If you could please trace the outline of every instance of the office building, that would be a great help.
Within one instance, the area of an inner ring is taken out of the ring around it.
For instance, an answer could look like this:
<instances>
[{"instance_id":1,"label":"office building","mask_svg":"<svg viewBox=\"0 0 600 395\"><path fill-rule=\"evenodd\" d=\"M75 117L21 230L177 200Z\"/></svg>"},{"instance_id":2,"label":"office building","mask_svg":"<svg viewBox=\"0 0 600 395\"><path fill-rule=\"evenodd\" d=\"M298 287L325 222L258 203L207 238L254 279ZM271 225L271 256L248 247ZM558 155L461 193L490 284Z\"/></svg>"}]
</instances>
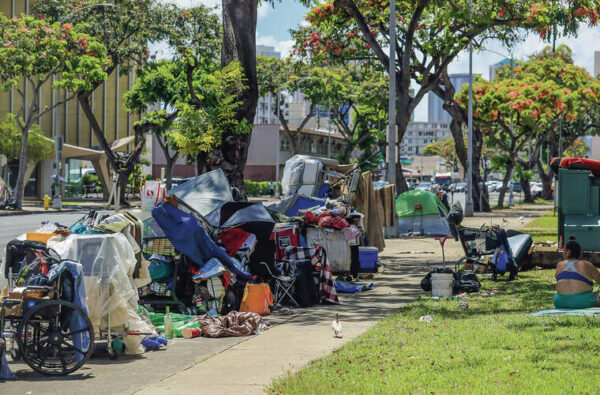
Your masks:
<instances>
[{"instance_id":1,"label":"office building","mask_svg":"<svg viewBox=\"0 0 600 395\"><path fill-rule=\"evenodd\" d=\"M451 123L451 116L443 108L443 100L432 92L428 92L428 122L443 123ZM451 82L457 93L462 89L463 85L469 83L469 73L461 73L459 74L453 74L449 75Z\"/></svg>"},{"instance_id":2,"label":"office building","mask_svg":"<svg viewBox=\"0 0 600 395\"><path fill-rule=\"evenodd\" d=\"M106 163L106 157L93 134L90 125L77 100L73 100L41 116L39 124L44 135L53 140L60 134L66 146L63 152L62 175L66 180L63 196L69 197L82 195L81 180L82 175L93 167L105 186L109 184L110 171ZM120 149L127 149L133 138L133 125L140 117L123 110L123 95L131 88L135 81L135 72L119 77L118 69L108 80L93 93L92 106L98 121L105 131L107 141ZM54 157L31 167L25 192L25 196L38 197L49 194L52 181L51 176L54 172ZM34 0L2 0L0 4L0 12L9 18L29 13ZM12 90L7 92L0 92L0 119L4 119L7 114L17 112L23 102L16 91ZM50 81L42 89L40 95L41 107L52 104L65 96L65 91L52 88ZM17 175L18 161L13 160L9 165L8 182L11 186L15 185ZM24 89L26 101L30 101L31 89ZM60 130L57 130L56 119L60 114ZM21 82L21 87L26 88L25 82Z\"/></svg>"},{"instance_id":3,"label":"office building","mask_svg":"<svg viewBox=\"0 0 600 395\"><path fill-rule=\"evenodd\" d=\"M452 136L450 131L450 127L449 123L433 122L411 122L408 126L405 135L400 144L400 156L407 157L421 155L423 152L424 147L431 143L442 141Z\"/></svg>"},{"instance_id":4,"label":"office building","mask_svg":"<svg viewBox=\"0 0 600 395\"><path fill-rule=\"evenodd\" d=\"M600 75L600 51L595 51L594 54L594 73L593 77L597 79Z\"/></svg>"},{"instance_id":5,"label":"office building","mask_svg":"<svg viewBox=\"0 0 600 395\"><path fill-rule=\"evenodd\" d=\"M258 99L254 124L277 124L280 122L277 118L277 98L269 93L269 94ZM268 57L273 57L280 59L281 53L274 50L276 49L271 46L257 45L256 49L257 55L260 55ZM283 101L283 93L281 99Z\"/></svg>"}]
</instances>

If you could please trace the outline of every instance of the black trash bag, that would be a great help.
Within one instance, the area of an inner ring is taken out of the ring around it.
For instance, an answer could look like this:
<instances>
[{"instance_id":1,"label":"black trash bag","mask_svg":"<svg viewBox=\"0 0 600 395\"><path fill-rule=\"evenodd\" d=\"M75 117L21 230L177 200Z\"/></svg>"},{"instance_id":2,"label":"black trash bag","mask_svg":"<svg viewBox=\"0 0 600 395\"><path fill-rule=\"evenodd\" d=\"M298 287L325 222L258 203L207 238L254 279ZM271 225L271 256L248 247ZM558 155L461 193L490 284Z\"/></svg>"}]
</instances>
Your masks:
<instances>
[{"instance_id":1,"label":"black trash bag","mask_svg":"<svg viewBox=\"0 0 600 395\"><path fill-rule=\"evenodd\" d=\"M481 286L475 274L461 272L455 273L452 269L446 268L437 268L428 273L421 281L421 288L425 291L429 292L432 290L431 279L431 273L449 273L453 274L454 279L453 294L478 292Z\"/></svg>"},{"instance_id":2,"label":"black trash bag","mask_svg":"<svg viewBox=\"0 0 600 395\"><path fill-rule=\"evenodd\" d=\"M239 311L241 301L245 287L245 283L237 281L235 283L229 286L225 293L222 304L220 312L223 316L232 311Z\"/></svg>"},{"instance_id":3,"label":"black trash bag","mask_svg":"<svg viewBox=\"0 0 600 395\"><path fill-rule=\"evenodd\" d=\"M464 217L464 215L462 207L460 202L456 202L449 211L447 215L447 220L451 223L455 225L460 225Z\"/></svg>"},{"instance_id":4,"label":"black trash bag","mask_svg":"<svg viewBox=\"0 0 600 395\"><path fill-rule=\"evenodd\" d=\"M430 272L422 279L421 284L421 288L425 291L429 292L432 290L431 279L431 275L434 273L452 273L455 277L456 275L452 269L448 268L436 268Z\"/></svg>"},{"instance_id":5,"label":"black trash bag","mask_svg":"<svg viewBox=\"0 0 600 395\"><path fill-rule=\"evenodd\" d=\"M472 273L459 272L454 274L455 281L453 289L454 294L479 292L481 285L476 275Z\"/></svg>"}]
</instances>

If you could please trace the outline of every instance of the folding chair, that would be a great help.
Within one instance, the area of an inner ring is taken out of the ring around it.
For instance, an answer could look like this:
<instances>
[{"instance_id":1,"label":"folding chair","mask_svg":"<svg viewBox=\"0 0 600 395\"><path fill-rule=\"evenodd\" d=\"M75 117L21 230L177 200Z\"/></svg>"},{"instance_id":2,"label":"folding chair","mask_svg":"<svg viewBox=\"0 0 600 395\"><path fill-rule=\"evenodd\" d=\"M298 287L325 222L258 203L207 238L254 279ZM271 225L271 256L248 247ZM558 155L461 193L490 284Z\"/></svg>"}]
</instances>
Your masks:
<instances>
[{"instance_id":1,"label":"folding chair","mask_svg":"<svg viewBox=\"0 0 600 395\"><path fill-rule=\"evenodd\" d=\"M269 274L275 283L274 301L273 310L276 310L280 305L283 299L286 297L295 305L299 308L300 306L293 296L291 291L292 291L297 278L294 276L286 276L274 274L270 269L268 264L264 262L258 263L263 266Z\"/></svg>"}]
</instances>

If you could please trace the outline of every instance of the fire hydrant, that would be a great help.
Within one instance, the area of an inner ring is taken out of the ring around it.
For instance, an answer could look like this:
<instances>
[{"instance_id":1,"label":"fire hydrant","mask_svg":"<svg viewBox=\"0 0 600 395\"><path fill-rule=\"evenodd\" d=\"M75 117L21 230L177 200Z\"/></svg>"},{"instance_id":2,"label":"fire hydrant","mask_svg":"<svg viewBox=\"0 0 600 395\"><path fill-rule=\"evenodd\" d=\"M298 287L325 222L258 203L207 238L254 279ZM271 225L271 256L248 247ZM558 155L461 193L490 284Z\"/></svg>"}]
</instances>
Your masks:
<instances>
[{"instance_id":1,"label":"fire hydrant","mask_svg":"<svg viewBox=\"0 0 600 395\"><path fill-rule=\"evenodd\" d=\"M50 203L52 199L46 194L43 199L43 206L45 210L49 210L50 204Z\"/></svg>"}]
</instances>

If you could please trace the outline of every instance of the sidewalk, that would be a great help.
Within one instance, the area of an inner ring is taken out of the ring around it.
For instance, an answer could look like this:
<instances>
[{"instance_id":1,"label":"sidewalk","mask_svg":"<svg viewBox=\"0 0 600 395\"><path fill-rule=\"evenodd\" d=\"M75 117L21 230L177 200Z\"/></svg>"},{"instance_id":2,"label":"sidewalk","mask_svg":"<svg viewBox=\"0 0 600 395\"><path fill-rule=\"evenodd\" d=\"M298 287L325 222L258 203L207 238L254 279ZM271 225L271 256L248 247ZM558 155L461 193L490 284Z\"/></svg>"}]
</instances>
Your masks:
<instances>
[{"instance_id":1,"label":"sidewalk","mask_svg":"<svg viewBox=\"0 0 600 395\"><path fill-rule=\"evenodd\" d=\"M220 353L198 362L193 366L158 383L139 389L136 394L163 394L172 393L183 394L201 391L213 394L252 393L264 393L264 389L275 379L289 372L297 371L312 361L321 358L361 335L383 318L393 313L402 306L410 302L420 293L420 282L425 273L441 264L441 249L436 240L423 238L411 240L402 239L386 240L387 246L380 259L388 266L375 276L375 290L349 295L341 295L342 304L338 306L322 306L309 309L285 323L277 326L258 336L252 337ZM334 338L330 325L337 311L343 326L343 339ZM448 259L458 258L463 255L458 243L450 243L445 252ZM425 254L411 254L410 251L425 251Z\"/></svg>"}]
</instances>

